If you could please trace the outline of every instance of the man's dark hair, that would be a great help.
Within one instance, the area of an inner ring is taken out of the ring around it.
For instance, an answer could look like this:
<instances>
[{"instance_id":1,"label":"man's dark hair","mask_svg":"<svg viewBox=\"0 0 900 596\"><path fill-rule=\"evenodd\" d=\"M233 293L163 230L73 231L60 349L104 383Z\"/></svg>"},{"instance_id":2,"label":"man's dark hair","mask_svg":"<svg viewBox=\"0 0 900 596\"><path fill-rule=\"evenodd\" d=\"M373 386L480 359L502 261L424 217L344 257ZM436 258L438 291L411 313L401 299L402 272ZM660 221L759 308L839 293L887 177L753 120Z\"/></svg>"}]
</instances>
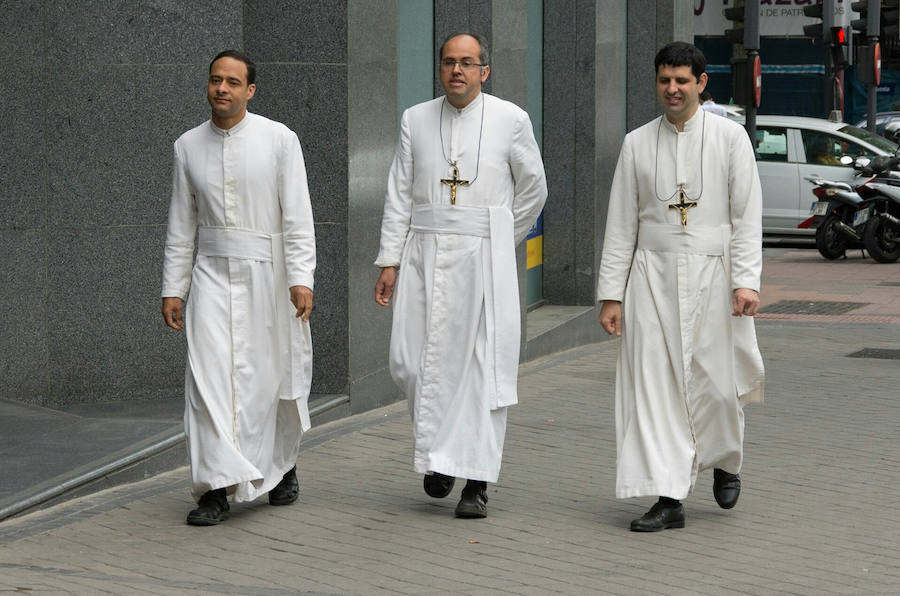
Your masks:
<instances>
[{"instance_id":1,"label":"man's dark hair","mask_svg":"<svg viewBox=\"0 0 900 596\"><path fill-rule=\"evenodd\" d=\"M708 101L713 100L713 98L711 94L705 89L699 94L699 98L701 102L704 102Z\"/></svg>"},{"instance_id":2,"label":"man's dark hair","mask_svg":"<svg viewBox=\"0 0 900 596\"><path fill-rule=\"evenodd\" d=\"M672 42L660 49L655 58L655 72L658 73L660 65L673 66L690 66L693 75L699 80L700 76L705 72L707 62L705 57L701 50L691 44L684 42Z\"/></svg>"},{"instance_id":3,"label":"man's dark hair","mask_svg":"<svg viewBox=\"0 0 900 596\"><path fill-rule=\"evenodd\" d=\"M490 50L488 42L482 35L468 31L459 31L452 33L445 38L441 46L439 55L440 59L443 59L443 53L445 45L452 39L461 36L468 36L474 38L478 43L480 47L479 63L485 66L490 64Z\"/></svg>"},{"instance_id":4,"label":"man's dark hair","mask_svg":"<svg viewBox=\"0 0 900 596\"><path fill-rule=\"evenodd\" d=\"M209 68L210 73L214 62L221 58L228 57L244 62L247 68L247 84L255 84L256 67L255 63L245 54L237 50L231 49L227 49L216 55L210 63Z\"/></svg>"}]
</instances>

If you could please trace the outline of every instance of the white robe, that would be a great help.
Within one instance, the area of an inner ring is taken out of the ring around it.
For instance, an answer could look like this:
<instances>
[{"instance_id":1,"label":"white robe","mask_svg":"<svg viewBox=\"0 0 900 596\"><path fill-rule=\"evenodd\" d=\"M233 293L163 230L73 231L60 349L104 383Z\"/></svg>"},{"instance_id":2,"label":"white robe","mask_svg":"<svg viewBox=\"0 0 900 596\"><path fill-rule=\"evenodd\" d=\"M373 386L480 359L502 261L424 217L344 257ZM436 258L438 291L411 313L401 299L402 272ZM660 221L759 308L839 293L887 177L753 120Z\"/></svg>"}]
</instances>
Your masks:
<instances>
[{"instance_id":1,"label":"white robe","mask_svg":"<svg viewBox=\"0 0 900 596\"><path fill-rule=\"evenodd\" d=\"M315 264L314 230L304 162L298 137L284 125L249 112L236 126L223 131L209 121L183 134L174 144L174 170L163 278L162 297L188 297L185 313L187 343L185 427L191 464L192 492L196 498L211 489L226 488L236 501L250 501L272 489L296 462L302 430L310 428L307 402L310 388L312 349L308 324L296 319L288 288L299 284L312 289ZM197 258L192 270L196 236Z\"/></svg>"},{"instance_id":2,"label":"white robe","mask_svg":"<svg viewBox=\"0 0 900 596\"><path fill-rule=\"evenodd\" d=\"M506 407L517 402L516 386L520 336L519 306L514 247L525 238L545 202L547 191L542 162L527 113L510 103L482 93L461 111L452 107L443 97L414 106L403 113L399 145L391 168L385 202L378 267L400 266L395 292L390 355L391 375L408 398L414 429L414 469L420 473L437 472L456 477L497 482L506 428ZM459 176L472 184L458 187L456 206L450 206L450 189L440 181L452 177L447 159L458 162Z\"/></svg>"},{"instance_id":3,"label":"white robe","mask_svg":"<svg viewBox=\"0 0 900 596\"><path fill-rule=\"evenodd\" d=\"M751 317L732 317L732 291L740 287L759 291L761 268L761 190L753 151L744 128L731 121L698 109L680 134L663 116L626 135L613 180L599 276L597 299L623 301L623 337L618 361L616 391L617 471L616 494L618 498L659 495L682 499L692 491L699 471L715 466L736 474L742 465L743 403L762 400L764 373ZM687 210L687 226L682 226L679 210L670 208L678 182L684 183L688 200L697 199L699 204Z\"/></svg>"}]
</instances>

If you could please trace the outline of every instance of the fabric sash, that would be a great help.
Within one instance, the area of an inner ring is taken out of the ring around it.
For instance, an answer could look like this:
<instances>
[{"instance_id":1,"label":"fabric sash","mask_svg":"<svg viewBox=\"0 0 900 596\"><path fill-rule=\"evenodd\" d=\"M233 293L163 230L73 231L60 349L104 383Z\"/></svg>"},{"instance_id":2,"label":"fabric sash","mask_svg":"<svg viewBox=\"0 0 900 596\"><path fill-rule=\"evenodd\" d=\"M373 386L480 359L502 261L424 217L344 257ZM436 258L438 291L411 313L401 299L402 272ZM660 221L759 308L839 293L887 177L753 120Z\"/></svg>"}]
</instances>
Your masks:
<instances>
[{"instance_id":1,"label":"fabric sash","mask_svg":"<svg viewBox=\"0 0 900 596\"><path fill-rule=\"evenodd\" d=\"M198 226L198 255L259 261L272 263L273 273L273 293L277 320L282 323L275 326L279 351L283 359L282 376L278 393L281 400L297 400L302 429L306 432L311 426L308 410L308 400L311 383L312 349L309 325L295 318L296 311L289 299L283 238L283 234L269 234L254 230L225 227Z\"/></svg>"},{"instance_id":2,"label":"fabric sash","mask_svg":"<svg viewBox=\"0 0 900 596\"><path fill-rule=\"evenodd\" d=\"M411 231L421 233L454 234L488 238L490 247L484 259L485 314L489 356L493 358L494 394L490 400L492 410L517 403L517 378L521 336L521 328L514 234L514 219L510 210L505 207L482 207L423 204L414 206L410 226Z\"/></svg>"},{"instance_id":3,"label":"fabric sash","mask_svg":"<svg viewBox=\"0 0 900 596\"><path fill-rule=\"evenodd\" d=\"M642 224L639 229L637 248L651 251L714 256L724 256L730 243L731 225L717 226L686 226L667 224Z\"/></svg>"},{"instance_id":4,"label":"fabric sash","mask_svg":"<svg viewBox=\"0 0 900 596\"><path fill-rule=\"evenodd\" d=\"M273 238L281 239L281 235L272 235L257 231L238 228L199 226L198 231L198 254L204 256L233 258L269 262L273 262Z\"/></svg>"}]
</instances>

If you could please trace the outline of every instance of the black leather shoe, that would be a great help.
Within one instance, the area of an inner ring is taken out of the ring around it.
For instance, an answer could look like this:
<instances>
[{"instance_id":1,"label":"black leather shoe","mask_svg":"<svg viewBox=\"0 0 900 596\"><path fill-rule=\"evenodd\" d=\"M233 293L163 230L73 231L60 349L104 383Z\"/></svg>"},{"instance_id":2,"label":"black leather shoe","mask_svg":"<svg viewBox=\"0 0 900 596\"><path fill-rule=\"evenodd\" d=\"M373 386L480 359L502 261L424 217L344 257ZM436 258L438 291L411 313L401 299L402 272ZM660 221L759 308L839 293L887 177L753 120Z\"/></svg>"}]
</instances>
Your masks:
<instances>
[{"instance_id":1,"label":"black leather shoe","mask_svg":"<svg viewBox=\"0 0 900 596\"><path fill-rule=\"evenodd\" d=\"M656 502L651 509L640 518L632 521L630 527L630 531L641 532L655 532L670 528L683 528L685 524L685 515L683 505L679 503L677 506L667 506L661 502Z\"/></svg>"},{"instance_id":2,"label":"black leather shoe","mask_svg":"<svg viewBox=\"0 0 900 596\"><path fill-rule=\"evenodd\" d=\"M730 474L721 469L714 468L714 478L713 491L716 502L721 508L726 509L732 508L736 505L741 491L741 480L739 474Z\"/></svg>"},{"instance_id":3,"label":"black leather shoe","mask_svg":"<svg viewBox=\"0 0 900 596\"><path fill-rule=\"evenodd\" d=\"M208 526L215 525L227 519L229 508L225 488L208 491L202 495L198 502L198 507L190 512L187 517L187 524L199 526Z\"/></svg>"},{"instance_id":4,"label":"black leather shoe","mask_svg":"<svg viewBox=\"0 0 900 596\"><path fill-rule=\"evenodd\" d=\"M268 494L269 504L277 506L293 504L297 499L299 494L299 482L296 473L296 466L283 475L282 479Z\"/></svg>"},{"instance_id":5,"label":"black leather shoe","mask_svg":"<svg viewBox=\"0 0 900 596\"><path fill-rule=\"evenodd\" d=\"M441 474L436 472L429 475L425 475L423 483L425 492L430 496L436 498L444 498L450 493L454 485L455 481L454 477Z\"/></svg>"},{"instance_id":6,"label":"black leather shoe","mask_svg":"<svg viewBox=\"0 0 900 596\"><path fill-rule=\"evenodd\" d=\"M486 481L480 481L468 480L466 486L463 488L461 498L455 510L455 516L459 518L485 518L487 515L486 505L488 500L486 493Z\"/></svg>"}]
</instances>

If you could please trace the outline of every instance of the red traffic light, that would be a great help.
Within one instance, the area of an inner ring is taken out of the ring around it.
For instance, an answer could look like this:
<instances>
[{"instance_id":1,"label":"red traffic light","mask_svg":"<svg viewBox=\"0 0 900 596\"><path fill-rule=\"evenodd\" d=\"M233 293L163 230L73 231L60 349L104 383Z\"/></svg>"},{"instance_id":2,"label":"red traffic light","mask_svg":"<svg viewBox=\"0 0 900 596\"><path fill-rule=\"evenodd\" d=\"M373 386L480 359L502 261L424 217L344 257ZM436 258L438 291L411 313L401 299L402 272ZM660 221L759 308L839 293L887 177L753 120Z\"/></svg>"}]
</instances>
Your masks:
<instances>
[{"instance_id":1,"label":"red traffic light","mask_svg":"<svg viewBox=\"0 0 900 596\"><path fill-rule=\"evenodd\" d=\"M831 36L832 42L838 45L847 45L847 37L846 30L842 27L831 27Z\"/></svg>"}]
</instances>

